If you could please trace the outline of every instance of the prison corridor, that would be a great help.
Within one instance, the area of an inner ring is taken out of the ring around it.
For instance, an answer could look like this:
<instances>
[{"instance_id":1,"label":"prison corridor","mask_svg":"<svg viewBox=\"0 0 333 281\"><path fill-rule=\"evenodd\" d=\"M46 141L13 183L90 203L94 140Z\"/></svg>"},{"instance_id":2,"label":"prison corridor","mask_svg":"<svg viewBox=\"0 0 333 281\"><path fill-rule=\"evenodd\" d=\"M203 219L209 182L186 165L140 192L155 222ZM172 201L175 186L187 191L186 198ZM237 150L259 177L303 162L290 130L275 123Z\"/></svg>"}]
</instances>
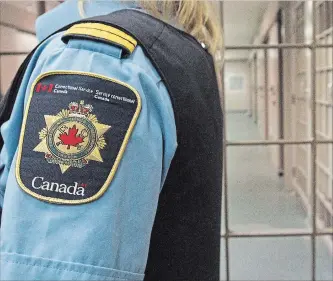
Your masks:
<instances>
[{"instance_id":1,"label":"prison corridor","mask_svg":"<svg viewBox=\"0 0 333 281\"><path fill-rule=\"evenodd\" d=\"M292 188L284 185L284 180L279 176L270 158L269 148L264 146L229 146L227 155L229 212L229 228L232 233L263 232L274 232L311 231L311 224L305 213L300 200ZM312 259L311 254L311 237L278 237L276 238L230 238L229 243L230 280L311 280ZM261 140L257 126L247 113L230 113L226 115L227 129L227 140L232 141ZM333 280L332 266L333 262L332 253L329 246L323 237L318 237L316 241L316 280ZM222 237L221 250L221 280L225 280L225 241ZM222 235L225 230L224 218L222 219ZM223 210L223 218L226 214Z\"/></svg>"}]
</instances>

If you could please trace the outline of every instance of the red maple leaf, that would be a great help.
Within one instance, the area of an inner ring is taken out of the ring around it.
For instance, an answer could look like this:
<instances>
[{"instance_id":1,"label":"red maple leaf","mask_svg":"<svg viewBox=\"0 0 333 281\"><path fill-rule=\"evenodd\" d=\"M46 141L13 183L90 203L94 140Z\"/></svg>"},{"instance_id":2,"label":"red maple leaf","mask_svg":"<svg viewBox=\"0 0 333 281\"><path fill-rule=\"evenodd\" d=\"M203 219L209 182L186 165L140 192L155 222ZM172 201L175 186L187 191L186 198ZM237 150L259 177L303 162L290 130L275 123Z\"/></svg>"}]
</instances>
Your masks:
<instances>
[{"instance_id":1,"label":"red maple leaf","mask_svg":"<svg viewBox=\"0 0 333 281\"><path fill-rule=\"evenodd\" d=\"M78 131L78 129L76 129L76 125L73 125L73 127L68 129L68 133L63 133L59 135L59 138L63 145L67 145L67 149L70 149L71 145L75 147L84 141L84 138L79 135L79 136L77 135Z\"/></svg>"}]
</instances>

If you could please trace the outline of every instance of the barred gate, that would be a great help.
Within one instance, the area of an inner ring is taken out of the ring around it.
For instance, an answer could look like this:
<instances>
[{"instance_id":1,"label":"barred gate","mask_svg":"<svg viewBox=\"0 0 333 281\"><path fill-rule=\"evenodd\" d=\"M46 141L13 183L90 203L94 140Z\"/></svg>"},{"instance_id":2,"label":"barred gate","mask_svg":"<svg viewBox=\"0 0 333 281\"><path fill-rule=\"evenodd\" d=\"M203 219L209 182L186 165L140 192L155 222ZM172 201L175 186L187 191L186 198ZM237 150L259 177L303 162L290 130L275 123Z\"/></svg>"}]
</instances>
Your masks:
<instances>
[{"instance_id":1,"label":"barred gate","mask_svg":"<svg viewBox=\"0 0 333 281\"><path fill-rule=\"evenodd\" d=\"M230 239L255 238L307 237L311 238L312 263L312 275L311 280L316 281L316 238L325 236L328 248L333 246L333 204L332 200L333 180L333 151L332 147L333 139L333 117L332 113L333 103L333 1L293 1L288 3L288 21L291 25L292 35L289 41L285 38L282 43L277 42L277 24L273 24L267 35L267 39L258 45L226 46L226 50L250 50L256 54L250 61L250 69L258 71L252 78L252 88L255 92L251 93L250 112L258 125L262 140L244 141L229 141L226 137L226 121L224 125L224 189L223 224L222 237L225 243L226 280L230 280ZM256 146L265 146L269 148L273 165L286 176L285 182L296 192L301 202L309 222L309 230L290 229L279 232L266 232L262 231L244 232L234 232L230 230L230 210L228 192L228 147L239 147ZM293 74L289 79L293 82L283 89L286 100L281 99L279 86L275 83L277 79L276 74L282 70L284 75ZM285 137L283 131L279 133L280 121L291 123L292 133ZM278 57L288 53L292 58L292 63L283 59L282 65L278 65ZM282 9L283 21L286 21L286 10ZM283 108L292 109L288 112L283 112ZM224 113L227 107L223 99ZM285 120L286 115L289 119Z\"/></svg>"}]
</instances>

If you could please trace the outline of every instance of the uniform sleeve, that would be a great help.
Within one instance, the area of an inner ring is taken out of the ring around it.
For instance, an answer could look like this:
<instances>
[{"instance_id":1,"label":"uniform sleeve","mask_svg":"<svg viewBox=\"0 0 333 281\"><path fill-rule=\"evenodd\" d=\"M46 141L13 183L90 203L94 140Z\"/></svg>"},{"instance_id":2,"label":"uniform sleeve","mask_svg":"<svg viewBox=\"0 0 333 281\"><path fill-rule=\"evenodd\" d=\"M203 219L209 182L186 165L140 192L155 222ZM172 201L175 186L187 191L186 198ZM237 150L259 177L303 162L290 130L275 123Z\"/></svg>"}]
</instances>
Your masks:
<instances>
[{"instance_id":1,"label":"uniform sleeve","mask_svg":"<svg viewBox=\"0 0 333 281\"><path fill-rule=\"evenodd\" d=\"M35 67L24 90L25 101L24 118L22 124L23 94L16 107L17 121L13 121L2 129L9 149L3 154L9 170L2 223L1 278L5 280L50 280L57 276L57 280L143 280L148 255L150 238L161 190L177 147L176 128L171 100L165 87L139 47L130 59L120 60L118 48L85 41L71 41L59 51L50 50L42 67ZM22 126L21 140L11 143L10 133L19 134ZM19 176L14 172L19 169Z\"/></svg>"}]
</instances>

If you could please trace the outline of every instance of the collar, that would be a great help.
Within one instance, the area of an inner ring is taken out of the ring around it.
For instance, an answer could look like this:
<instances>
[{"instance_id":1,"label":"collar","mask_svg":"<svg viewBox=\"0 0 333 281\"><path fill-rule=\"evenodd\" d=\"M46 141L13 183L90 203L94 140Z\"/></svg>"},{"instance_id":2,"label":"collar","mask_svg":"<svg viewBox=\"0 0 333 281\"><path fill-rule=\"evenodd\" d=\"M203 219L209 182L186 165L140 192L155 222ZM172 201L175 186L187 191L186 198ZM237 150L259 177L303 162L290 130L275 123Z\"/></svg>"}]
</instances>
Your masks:
<instances>
[{"instance_id":1,"label":"collar","mask_svg":"<svg viewBox=\"0 0 333 281\"><path fill-rule=\"evenodd\" d=\"M79 13L78 0L67 0L50 11L44 14L37 18L36 23L36 32L38 40L41 41L59 29L78 20L82 19ZM118 10L132 8L138 8L136 1L126 1L106 0L108 1L94 0L90 1L86 0L84 4L84 8L86 16L89 17L108 14Z\"/></svg>"}]
</instances>

